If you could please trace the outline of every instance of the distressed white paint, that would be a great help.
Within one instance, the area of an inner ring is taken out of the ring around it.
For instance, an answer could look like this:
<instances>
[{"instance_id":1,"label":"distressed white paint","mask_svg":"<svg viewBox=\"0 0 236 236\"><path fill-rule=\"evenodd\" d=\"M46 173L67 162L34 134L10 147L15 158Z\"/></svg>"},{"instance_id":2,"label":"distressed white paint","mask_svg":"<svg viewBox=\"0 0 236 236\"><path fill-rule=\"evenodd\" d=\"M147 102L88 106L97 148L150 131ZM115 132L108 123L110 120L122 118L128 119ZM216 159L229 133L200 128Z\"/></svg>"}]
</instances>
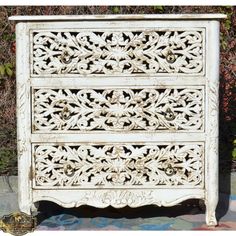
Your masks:
<instances>
[{"instance_id":1,"label":"distressed white paint","mask_svg":"<svg viewBox=\"0 0 236 236\"><path fill-rule=\"evenodd\" d=\"M51 79L53 77L35 78L31 78L31 86L34 87L41 87L41 86L45 87L45 78L47 81L47 87L62 88L60 87L67 88L72 88L77 87L86 88L90 88L91 84L96 87L101 88L105 86L111 88L115 86L119 86L122 85L123 87L138 86L150 86L150 84L155 87L160 86L171 86L175 85L182 86L180 85L187 86L191 85L192 86L205 85L206 81L205 77L194 77L188 76L188 79L183 80L182 77L176 76L169 76L165 75L161 76L149 76L143 77L131 76L133 77L128 76L122 77L123 76L106 77L105 82L103 77L98 77L94 76L89 78L89 80L85 77L76 77L76 79L71 77L66 77L58 78L58 77ZM122 79L122 84L120 83Z\"/></svg>"},{"instance_id":2,"label":"distressed white paint","mask_svg":"<svg viewBox=\"0 0 236 236\"><path fill-rule=\"evenodd\" d=\"M103 143L110 142L114 143L119 142L130 142L128 143L137 142L156 142L154 141L163 142L188 141L190 142L195 141L204 141L208 134L197 132L199 133L193 132L185 133L181 132L178 133L170 131L162 132L160 135L160 132L145 132L135 131L129 132L129 135L124 135L124 133L118 132L111 132L107 133L101 132L97 132L95 133L90 131L88 132L82 132L78 133L72 132L64 134L60 133L60 134L50 131L50 133L35 133L31 135L31 142L57 142L64 143L65 141L70 142L99 142Z\"/></svg>"},{"instance_id":3,"label":"distressed white paint","mask_svg":"<svg viewBox=\"0 0 236 236\"><path fill-rule=\"evenodd\" d=\"M162 206L170 206L190 198L204 199L206 204L206 221L208 225L216 225L215 211L218 200L218 80L219 56L219 23L215 20L226 16L219 14L195 15L73 16L16 16L9 19L18 21L16 30L17 40L17 103L19 182L19 204L22 211L28 213L32 212L37 201L46 200L53 201L65 207L73 207L87 204L96 207L106 207L110 205L118 208L126 206L135 207L151 204ZM80 58L81 54L76 55L77 51L89 50L86 55L91 59ZM172 62L172 55L168 55L170 49L175 54ZM134 37L140 38L135 43L131 43ZM106 67L98 65L106 60ZM96 66L91 69L86 63ZM159 45L163 37L163 48ZM128 42L130 49L124 48ZM182 46L174 46L171 42ZM88 120L79 122L82 118ZM179 59L183 61L175 64ZM127 64L122 64L125 59Z\"/></svg>"},{"instance_id":4,"label":"distressed white paint","mask_svg":"<svg viewBox=\"0 0 236 236\"><path fill-rule=\"evenodd\" d=\"M161 14L139 15L122 15L116 14L118 15L62 15L52 16L54 15L34 16L30 15L26 16L13 16L9 17L9 20L22 21L60 21L81 20L126 20L143 20L148 19L148 20L152 19L157 20L175 20L179 19L186 20L196 19L197 20L202 19L200 20L207 19L221 19L226 18L226 15L222 14Z\"/></svg>"},{"instance_id":5,"label":"distressed white paint","mask_svg":"<svg viewBox=\"0 0 236 236\"><path fill-rule=\"evenodd\" d=\"M166 189L146 189L141 190L129 189L130 190L117 189L113 190L101 189L97 191L88 189L89 190L73 190L69 189L63 190L33 190L33 199L36 201L41 201L45 200L52 201L64 207L77 207L83 205L87 205L94 206L100 208L111 206L116 208L120 208L126 206L134 207L138 207L146 205L169 206L173 206L185 200L190 199L204 199L204 190L198 189L180 189L182 190L168 188Z\"/></svg>"},{"instance_id":6,"label":"distressed white paint","mask_svg":"<svg viewBox=\"0 0 236 236\"><path fill-rule=\"evenodd\" d=\"M29 53L29 38L27 32L27 28L26 24L22 23L18 23L16 27L16 59L17 61L16 66L17 88L17 128L18 162L18 176L19 180L18 185L19 206L21 211L30 214L33 201L32 196L32 182L30 181L31 169L31 145L30 141L31 125L31 119L29 115L31 111L30 96L30 89L29 82L30 84L29 73L28 57Z\"/></svg>"},{"instance_id":7,"label":"distressed white paint","mask_svg":"<svg viewBox=\"0 0 236 236\"><path fill-rule=\"evenodd\" d=\"M219 28L220 26L218 21L210 21L209 24L208 36L207 40L208 44L208 48L207 61L212 62L207 69L207 75L208 79L206 85L207 93L206 114L208 114L206 117L206 133L208 134L206 140L206 156L208 157L206 160L206 176L207 180L206 185L206 193L205 197L206 207L206 221L208 225L216 225L217 223L215 216L215 212L218 202L219 189L218 184L218 162L219 155L218 151L219 119L219 110L218 106L219 100Z\"/></svg>"}]
</instances>

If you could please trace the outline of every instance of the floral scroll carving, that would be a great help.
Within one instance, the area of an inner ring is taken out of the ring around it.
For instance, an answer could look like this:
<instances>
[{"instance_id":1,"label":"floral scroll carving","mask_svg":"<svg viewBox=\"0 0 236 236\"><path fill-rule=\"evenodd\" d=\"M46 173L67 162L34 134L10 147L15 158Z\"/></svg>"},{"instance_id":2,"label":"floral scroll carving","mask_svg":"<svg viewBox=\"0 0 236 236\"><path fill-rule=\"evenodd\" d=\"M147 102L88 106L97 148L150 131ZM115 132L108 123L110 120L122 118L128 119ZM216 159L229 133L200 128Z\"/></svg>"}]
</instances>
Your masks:
<instances>
[{"instance_id":1,"label":"floral scroll carving","mask_svg":"<svg viewBox=\"0 0 236 236\"><path fill-rule=\"evenodd\" d=\"M153 196L153 192L152 190L135 192L127 190L114 190L110 191L94 191L93 193L89 192L84 196L81 202L86 202L86 204L94 205L97 206L99 202L99 207L103 207L112 206L117 208L126 207L124 206L137 207L150 204L162 205L161 204L161 202L159 202L155 201L155 197Z\"/></svg>"},{"instance_id":2,"label":"floral scroll carving","mask_svg":"<svg viewBox=\"0 0 236 236\"><path fill-rule=\"evenodd\" d=\"M153 29L140 31L111 31L107 30L81 31L54 30L50 31L34 31L32 34L33 39L32 74L40 76L54 74L108 75L127 74L145 74L168 73L193 74L204 73L204 30L189 30L175 29L166 31L160 28L158 31Z\"/></svg>"},{"instance_id":3,"label":"floral scroll carving","mask_svg":"<svg viewBox=\"0 0 236 236\"><path fill-rule=\"evenodd\" d=\"M34 103L33 123L35 132L39 131L52 130L58 131L60 130L69 131L73 130L90 131L125 131L138 130L143 131L166 130L185 130L190 131L203 129L203 106L204 94L203 87L183 88L172 88L161 89L153 89L149 88L141 89L124 89L120 88L114 89L35 89L33 97Z\"/></svg>"},{"instance_id":4,"label":"floral scroll carving","mask_svg":"<svg viewBox=\"0 0 236 236\"><path fill-rule=\"evenodd\" d=\"M210 101L209 112L209 116L210 120L209 125L209 142L210 140L209 148L210 146L209 150L211 150L217 157L218 155L218 129L216 128L216 124L218 124L218 106L219 100L218 95L219 97L218 91L218 87L219 87L218 83L210 83L209 86L209 97Z\"/></svg>"},{"instance_id":5,"label":"floral scroll carving","mask_svg":"<svg viewBox=\"0 0 236 236\"><path fill-rule=\"evenodd\" d=\"M109 188L124 187L139 187L172 186L192 186L201 187L203 182L203 157L204 149L203 144L197 144L193 143L191 144L159 145L155 144L139 145L138 144L130 145L119 144L115 145L87 145L83 144L79 145L55 145L43 144L34 146L35 184L36 187L71 187L90 188L105 187Z\"/></svg>"},{"instance_id":6,"label":"floral scroll carving","mask_svg":"<svg viewBox=\"0 0 236 236\"><path fill-rule=\"evenodd\" d=\"M22 120L24 122L21 122L21 131L22 133L20 138L18 138L18 152L19 158L27 151L26 138L26 130L25 123L26 113L25 109L27 97L26 92L26 85L24 84L20 84L19 95L18 100L19 98L18 107L18 115ZM19 137L19 134L18 135Z\"/></svg>"}]
</instances>

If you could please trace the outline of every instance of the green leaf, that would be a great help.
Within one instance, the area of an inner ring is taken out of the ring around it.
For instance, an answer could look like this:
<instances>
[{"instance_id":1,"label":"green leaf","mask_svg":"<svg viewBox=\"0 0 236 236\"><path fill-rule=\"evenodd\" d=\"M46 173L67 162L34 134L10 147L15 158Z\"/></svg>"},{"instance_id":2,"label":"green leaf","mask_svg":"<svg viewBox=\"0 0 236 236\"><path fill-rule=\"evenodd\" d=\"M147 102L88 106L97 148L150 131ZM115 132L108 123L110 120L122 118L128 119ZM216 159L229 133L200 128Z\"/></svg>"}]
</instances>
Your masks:
<instances>
[{"instance_id":1,"label":"green leaf","mask_svg":"<svg viewBox=\"0 0 236 236\"><path fill-rule=\"evenodd\" d=\"M6 74L10 77L13 75L13 69L12 71L13 65L14 64L8 63L7 63L4 65Z\"/></svg>"},{"instance_id":2,"label":"green leaf","mask_svg":"<svg viewBox=\"0 0 236 236\"><path fill-rule=\"evenodd\" d=\"M13 74L13 70L9 67L5 67L6 73L7 75L11 77Z\"/></svg>"},{"instance_id":3,"label":"green leaf","mask_svg":"<svg viewBox=\"0 0 236 236\"><path fill-rule=\"evenodd\" d=\"M113 7L112 9L112 12L118 14L116 13L120 13L120 8L116 6L117 7Z\"/></svg>"},{"instance_id":4,"label":"green leaf","mask_svg":"<svg viewBox=\"0 0 236 236\"><path fill-rule=\"evenodd\" d=\"M5 66L4 65L0 65L0 75L3 76L5 75Z\"/></svg>"},{"instance_id":5,"label":"green leaf","mask_svg":"<svg viewBox=\"0 0 236 236\"><path fill-rule=\"evenodd\" d=\"M163 6L154 6L154 10L158 11L163 12L164 10Z\"/></svg>"},{"instance_id":6,"label":"green leaf","mask_svg":"<svg viewBox=\"0 0 236 236\"><path fill-rule=\"evenodd\" d=\"M225 22L225 26L227 30L230 30L231 26L231 22L228 18Z\"/></svg>"},{"instance_id":7,"label":"green leaf","mask_svg":"<svg viewBox=\"0 0 236 236\"><path fill-rule=\"evenodd\" d=\"M11 68L13 68L13 64L9 63L7 63L6 62L5 67L13 69Z\"/></svg>"},{"instance_id":8,"label":"green leaf","mask_svg":"<svg viewBox=\"0 0 236 236\"><path fill-rule=\"evenodd\" d=\"M224 33L220 33L220 39L221 45L224 50L227 48L227 43L225 35L222 34Z\"/></svg>"},{"instance_id":9,"label":"green leaf","mask_svg":"<svg viewBox=\"0 0 236 236\"><path fill-rule=\"evenodd\" d=\"M232 152L232 155L235 160L236 158L236 148L234 148Z\"/></svg>"}]
</instances>

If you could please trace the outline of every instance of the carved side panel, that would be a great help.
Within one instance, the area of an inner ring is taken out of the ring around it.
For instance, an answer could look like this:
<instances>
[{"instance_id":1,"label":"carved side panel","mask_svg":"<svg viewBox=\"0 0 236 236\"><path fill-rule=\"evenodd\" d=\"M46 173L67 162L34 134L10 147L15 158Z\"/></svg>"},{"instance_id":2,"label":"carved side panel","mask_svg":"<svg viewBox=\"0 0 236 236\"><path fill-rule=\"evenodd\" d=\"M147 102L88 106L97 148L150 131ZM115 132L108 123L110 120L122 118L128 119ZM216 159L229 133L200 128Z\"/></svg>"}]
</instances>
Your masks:
<instances>
[{"instance_id":1,"label":"carved side panel","mask_svg":"<svg viewBox=\"0 0 236 236\"><path fill-rule=\"evenodd\" d=\"M219 120L218 113L218 106L219 102L218 93L218 82L212 83L214 82L210 82L209 85L209 122L209 151L213 153L214 153L215 156L218 157L218 131L218 118Z\"/></svg>"},{"instance_id":2,"label":"carved side panel","mask_svg":"<svg viewBox=\"0 0 236 236\"><path fill-rule=\"evenodd\" d=\"M33 99L33 118L34 132L41 131L85 131L153 131L159 130L164 131L204 131L204 91L203 87L196 86L188 87L177 87L173 86L168 88L137 88L130 89L126 88L104 89L34 89Z\"/></svg>"},{"instance_id":3,"label":"carved side panel","mask_svg":"<svg viewBox=\"0 0 236 236\"><path fill-rule=\"evenodd\" d=\"M18 102L17 107L18 111L17 112L18 120L18 124L22 124L21 125L18 129L18 131L20 127L21 131L20 136L18 133L18 158L22 158L20 157L27 151L26 138L26 128L25 123L27 118L26 115L27 97L27 95L26 84L19 84L18 87ZM19 131L18 132L19 134Z\"/></svg>"},{"instance_id":4,"label":"carved side panel","mask_svg":"<svg viewBox=\"0 0 236 236\"><path fill-rule=\"evenodd\" d=\"M157 30L153 29L134 30L134 31L118 29L114 30L79 30L56 30L32 31L32 37L33 43L32 48L33 54L31 58L31 62L33 66L31 73L38 76L44 76L54 74L101 75L115 75L122 74L131 75L164 73L197 74L204 74L204 52L205 48L204 43L205 31L192 29L186 30L176 28L166 31L161 28Z\"/></svg>"},{"instance_id":5,"label":"carved side panel","mask_svg":"<svg viewBox=\"0 0 236 236\"><path fill-rule=\"evenodd\" d=\"M218 106L219 100L219 92L218 88L219 82L219 35L220 25L218 21L209 21L208 36L208 43L207 47L208 51L207 57L208 67L208 79L206 85L206 92L207 90L206 100L207 104L206 109L206 130L207 134L206 141L206 194L205 198L206 208L206 222L209 226L213 226L217 225L216 213L216 209L218 204L219 194L219 160L218 145L219 123L219 110Z\"/></svg>"},{"instance_id":6,"label":"carved side panel","mask_svg":"<svg viewBox=\"0 0 236 236\"><path fill-rule=\"evenodd\" d=\"M31 129L31 123L30 114L31 110L30 97L31 97L30 90L30 83L29 78L30 74L29 55L29 38L27 24L25 23L16 23L16 49L17 53L16 58L16 74L17 96L17 134L18 168L18 188L19 186L18 200L20 211L25 213L30 214L30 209L32 202L32 193L30 177L31 155L31 145L30 141Z\"/></svg>"},{"instance_id":7,"label":"carved side panel","mask_svg":"<svg viewBox=\"0 0 236 236\"><path fill-rule=\"evenodd\" d=\"M56 145L42 144L33 146L34 158L35 187L47 187L58 188L62 187L97 188L101 187L110 188L118 188L123 187L128 188L133 187L137 188L163 186L169 186L202 187L203 182L204 164L204 148L203 144L190 143L192 144L177 144L173 145L155 144L148 144L144 145L136 144L118 144L114 145L110 144L102 145L103 144L92 145L88 144L66 145Z\"/></svg>"}]
</instances>

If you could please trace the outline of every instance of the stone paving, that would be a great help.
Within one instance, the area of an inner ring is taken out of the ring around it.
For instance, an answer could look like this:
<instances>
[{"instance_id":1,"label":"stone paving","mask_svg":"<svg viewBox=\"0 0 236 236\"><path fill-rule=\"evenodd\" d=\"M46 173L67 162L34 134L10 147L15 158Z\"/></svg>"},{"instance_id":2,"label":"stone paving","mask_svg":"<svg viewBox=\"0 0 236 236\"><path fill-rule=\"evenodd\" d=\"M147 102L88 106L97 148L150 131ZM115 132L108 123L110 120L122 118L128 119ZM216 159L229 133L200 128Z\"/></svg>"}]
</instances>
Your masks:
<instances>
[{"instance_id":1,"label":"stone paving","mask_svg":"<svg viewBox=\"0 0 236 236\"><path fill-rule=\"evenodd\" d=\"M215 228L210 228L205 225L205 215L204 211L200 209L196 200L187 201L177 206L168 208L149 206L130 209L132 208L113 209L115 208L97 209L86 205L76 209L65 209L57 206L51 203L46 203L41 204L41 213L39 213L39 224L37 230L236 230L236 209L235 205L236 201L236 195L232 195L230 201L230 208L224 215L225 205L225 200L228 198L226 194L221 194L219 206L217 212L219 222L219 226ZM52 208L51 212L44 212L45 206L47 210Z\"/></svg>"},{"instance_id":2,"label":"stone paving","mask_svg":"<svg viewBox=\"0 0 236 236\"><path fill-rule=\"evenodd\" d=\"M50 202L40 202L39 212L37 216L38 222L37 230L122 230L236 230L236 172L231 174L231 178L228 184L220 184L221 188L220 199L217 210L217 216L220 226L211 228L205 225L205 215L204 210L199 208L198 200L189 200L177 206L167 208L152 206L148 206L136 208L130 208L126 207L121 209L110 208L100 209L87 206L82 206L78 208L66 209ZM0 217L8 214L12 212L19 211L17 201L17 177L15 176L6 177L0 176ZM222 176L220 180L224 183L227 183L227 177Z\"/></svg>"},{"instance_id":3,"label":"stone paving","mask_svg":"<svg viewBox=\"0 0 236 236\"><path fill-rule=\"evenodd\" d=\"M0 176L0 217L11 213L15 211L19 211L17 199L17 176L10 176L8 177L4 176Z\"/></svg>"}]
</instances>

